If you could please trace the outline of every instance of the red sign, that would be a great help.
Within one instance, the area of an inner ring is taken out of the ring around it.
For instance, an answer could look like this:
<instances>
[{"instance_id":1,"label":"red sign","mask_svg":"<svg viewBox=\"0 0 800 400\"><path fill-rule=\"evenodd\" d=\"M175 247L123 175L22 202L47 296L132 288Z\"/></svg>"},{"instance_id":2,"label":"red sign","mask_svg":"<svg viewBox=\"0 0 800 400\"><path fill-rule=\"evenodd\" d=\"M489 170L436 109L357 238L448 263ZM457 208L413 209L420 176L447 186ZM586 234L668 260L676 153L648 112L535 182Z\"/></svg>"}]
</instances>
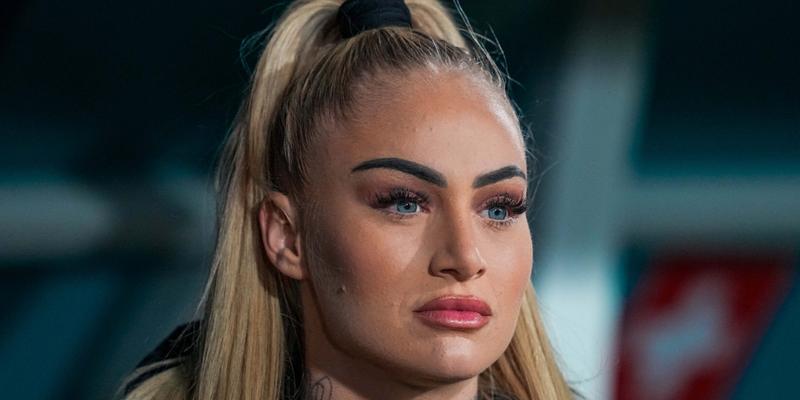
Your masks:
<instances>
[{"instance_id":1,"label":"red sign","mask_svg":"<svg viewBox=\"0 0 800 400\"><path fill-rule=\"evenodd\" d=\"M616 399L631 400L723 399L730 395L756 345L791 286L793 278L793 268L789 257L681 257L661 258L652 263L634 289L625 310L619 347L620 357L616 386Z\"/></svg>"}]
</instances>

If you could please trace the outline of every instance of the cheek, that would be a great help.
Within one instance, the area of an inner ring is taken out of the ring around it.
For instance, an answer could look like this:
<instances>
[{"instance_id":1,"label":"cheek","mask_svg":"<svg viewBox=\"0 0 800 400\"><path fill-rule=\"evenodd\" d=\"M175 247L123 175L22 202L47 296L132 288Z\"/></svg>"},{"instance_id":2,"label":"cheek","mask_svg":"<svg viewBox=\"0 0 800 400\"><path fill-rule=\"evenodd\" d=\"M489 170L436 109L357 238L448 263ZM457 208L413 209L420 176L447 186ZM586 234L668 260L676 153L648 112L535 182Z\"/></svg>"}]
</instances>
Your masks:
<instances>
[{"instance_id":1,"label":"cheek","mask_svg":"<svg viewBox=\"0 0 800 400\"><path fill-rule=\"evenodd\" d=\"M326 308L328 304L335 304L331 311L337 313L346 311L349 315L360 314L361 321L370 321L393 315L403 304L409 289L415 286L413 275L410 271L413 257L419 248L417 238L413 235L401 235L376 223L368 216L360 215L338 215L334 221L319 225L320 246L316 264L311 266L313 284L318 295L330 301L319 305Z\"/></svg>"},{"instance_id":2,"label":"cheek","mask_svg":"<svg viewBox=\"0 0 800 400\"><path fill-rule=\"evenodd\" d=\"M530 284L533 259L532 243L526 225L520 228L519 233L506 238L502 243L495 243L489 248L496 249L490 254L491 264L495 267L487 273L494 295L503 314L504 328L513 330L526 289Z\"/></svg>"},{"instance_id":3,"label":"cheek","mask_svg":"<svg viewBox=\"0 0 800 400\"><path fill-rule=\"evenodd\" d=\"M509 265L509 270L504 275L504 283L510 288L514 288L516 293L521 293L530 281L533 261L532 256L532 250L530 244L530 240L521 240L516 243L528 243L524 245L511 246L503 255L508 258L503 260L501 265Z\"/></svg>"},{"instance_id":4,"label":"cheek","mask_svg":"<svg viewBox=\"0 0 800 400\"><path fill-rule=\"evenodd\" d=\"M413 354L415 337L409 328L413 315L409 311L414 293L418 293L425 282L424 273L413 267L413 257L418 253L417 238L412 234L399 235L397 231L378 224L364 216L349 218L338 215L334 226L322 224L317 235L322 237L315 265L310 265L313 290L316 294L320 318L329 341L334 347L360 359L373 360L379 365L413 365L413 360L404 361L404 353Z\"/></svg>"}]
</instances>

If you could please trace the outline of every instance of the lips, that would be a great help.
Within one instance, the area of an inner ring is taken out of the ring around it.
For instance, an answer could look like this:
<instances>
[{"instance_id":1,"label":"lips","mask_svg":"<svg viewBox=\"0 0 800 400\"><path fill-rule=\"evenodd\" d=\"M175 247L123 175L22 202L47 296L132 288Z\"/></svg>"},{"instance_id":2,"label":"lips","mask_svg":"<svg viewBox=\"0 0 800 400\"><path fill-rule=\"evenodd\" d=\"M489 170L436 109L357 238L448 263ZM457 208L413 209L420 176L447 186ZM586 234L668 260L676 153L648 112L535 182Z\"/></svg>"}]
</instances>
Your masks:
<instances>
[{"instance_id":1,"label":"lips","mask_svg":"<svg viewBox=\"0 0 800 400\"><path fill-rule=\"evenodd\" d=\"M491 308L482 300L473 296L444 296L428 302L421 307L414 311L414 314L426 324L435 328L461 330L471 330L478 329L486 325L489 321L492 314Z\"/></svg>"}]
</instances>

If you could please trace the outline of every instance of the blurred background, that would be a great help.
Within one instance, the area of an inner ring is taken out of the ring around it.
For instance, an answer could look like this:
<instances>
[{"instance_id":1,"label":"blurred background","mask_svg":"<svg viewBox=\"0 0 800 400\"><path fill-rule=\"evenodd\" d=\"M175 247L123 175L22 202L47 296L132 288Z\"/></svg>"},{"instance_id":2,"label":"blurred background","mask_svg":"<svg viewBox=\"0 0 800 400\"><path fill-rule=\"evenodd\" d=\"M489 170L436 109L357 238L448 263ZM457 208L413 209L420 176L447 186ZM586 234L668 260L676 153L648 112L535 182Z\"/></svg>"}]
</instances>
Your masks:
<instances>
[{"instance_id":1,"label":"blurred background","mask_svg":"<svg viewBox=\"0 0 800 400\"><path fill-rule=\"evenodd\" d=\"M800 356L800 294L797 283L800 249L800 11L795 2L654 0L648 1L510 0L502 2L462 1L477 30L498 37L514 82L511 91L536 139L541 177L535 209L530 214L536 250L534 280L549 333L571 383L589 399L755 399L796 397L798 386L793 364ZM0 16L0 385L5 399L107 399L139 360L178 324L193 318L209 265L214 234L213 163L246 85L253 56L239 56L241 42L273 21L287 3L186 1L117 3L9 0Z\"/></svg>"}]
</instances>

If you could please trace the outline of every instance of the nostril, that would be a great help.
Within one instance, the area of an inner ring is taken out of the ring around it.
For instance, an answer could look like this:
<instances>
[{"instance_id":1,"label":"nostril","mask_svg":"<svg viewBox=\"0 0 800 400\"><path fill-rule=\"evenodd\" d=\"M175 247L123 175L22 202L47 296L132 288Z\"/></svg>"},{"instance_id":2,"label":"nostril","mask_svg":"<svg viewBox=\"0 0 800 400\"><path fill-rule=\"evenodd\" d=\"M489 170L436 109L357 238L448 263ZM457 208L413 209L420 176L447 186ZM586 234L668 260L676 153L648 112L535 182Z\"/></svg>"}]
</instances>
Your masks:
<instances>
[{"instance_id":1,"label":"nostril","mask_svg":"<svg viewBox=\"0 0 800 400\"><path fill-rule=\"evenodd\" d=\"M449 268L448 269L444 269L441 271L442 273L456 276L460 275L460 273L457 269Z\"/></svg>"},{"instance_id":2,"label":"nostril","mask_svg":"<svg viewBox=\"0 0 800 400\"><path fill-rule=\"evenodd\" d=\"M439 270L440 276L446 276L448 275L460 281L467 280L476 277L482 276L485 271L484 267L474 271L466 269L460 268L444 268Z\"/></svg>"}]
</instances>

